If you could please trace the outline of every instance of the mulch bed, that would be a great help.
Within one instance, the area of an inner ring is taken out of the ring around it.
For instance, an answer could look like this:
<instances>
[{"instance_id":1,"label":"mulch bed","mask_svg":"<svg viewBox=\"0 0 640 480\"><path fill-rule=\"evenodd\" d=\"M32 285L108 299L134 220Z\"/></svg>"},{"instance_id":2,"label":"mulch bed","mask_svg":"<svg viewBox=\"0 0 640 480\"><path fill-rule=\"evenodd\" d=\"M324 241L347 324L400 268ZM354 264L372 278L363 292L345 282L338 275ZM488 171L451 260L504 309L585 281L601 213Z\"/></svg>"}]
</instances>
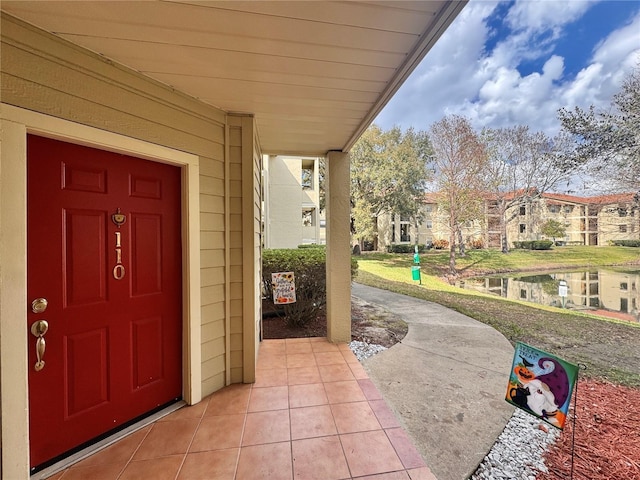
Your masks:
<instances>
[{"instance_id":1,"label":"mulch bed","mask_svg":"<svg viewBox=\"0 0 640 480\"><path fill-rule=\"evenodd\" d=\"M564 480L572 478L576 480L640 480L640 416L637 412L640 404L640 390L591 379L581 379L578 384L573 477L571 477L571 458L573 427L573 404L560 440L545 454L545 463L550 473L540 474L537 478L541 480Z\"/></svg>"}]
</instances>

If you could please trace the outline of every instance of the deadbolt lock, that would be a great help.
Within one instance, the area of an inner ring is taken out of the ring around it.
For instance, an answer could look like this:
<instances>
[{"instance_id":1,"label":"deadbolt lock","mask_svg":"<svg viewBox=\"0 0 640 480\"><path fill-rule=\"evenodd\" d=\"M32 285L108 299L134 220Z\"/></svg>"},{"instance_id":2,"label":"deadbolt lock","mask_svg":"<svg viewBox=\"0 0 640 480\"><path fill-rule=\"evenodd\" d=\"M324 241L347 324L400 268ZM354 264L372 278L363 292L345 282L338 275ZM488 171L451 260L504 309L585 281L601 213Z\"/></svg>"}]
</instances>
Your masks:
<instances>
[{"instance_id":1,"label":"deadbolt lock","mask_svg":"<svg viewBox=\"0 0 640 480\"><path fill-rule=\"evenodd\" d=\"M31 306L32 312L38 314L43 312L47 309L48 303L47 299L45 298L40 297L32 301Z\"/></svg>"}]
</instances>

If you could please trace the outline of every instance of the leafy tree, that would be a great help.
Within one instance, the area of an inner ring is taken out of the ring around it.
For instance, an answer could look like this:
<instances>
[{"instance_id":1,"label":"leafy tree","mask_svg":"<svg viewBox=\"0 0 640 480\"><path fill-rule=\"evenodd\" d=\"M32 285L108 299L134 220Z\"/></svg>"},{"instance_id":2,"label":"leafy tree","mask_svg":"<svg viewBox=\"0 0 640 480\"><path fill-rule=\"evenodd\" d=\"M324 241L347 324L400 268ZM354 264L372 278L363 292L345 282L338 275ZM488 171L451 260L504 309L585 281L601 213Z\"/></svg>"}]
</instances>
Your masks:
<instances>
[{"instance_id":1,"label":"leafy tree","mask_svg":"<svg viewBox=\"0 0 640 480\"><path fill-rule=\"evenodd\" d=\"M555 245L556 237L564 237L566 233L566 229L562 223L553 219L549 219L541 225L540 230L542 234L553 239Z\"/></svg>"},{"instance_id":2,"label":"leafy tree","mask_svg":"<svg viewBox=\"0 0 640 480\"><path fill-rule=\"evenodd\" d=\"M382 213L403 215L417 222L421 206L424 202L424 191L430 175L427 163L431 154L431 148L426 132L409 129L403 133L399 127L395 127L388 131L384 131L375 125L371 125L350 151L351 181L352 229L361 243L365 240L371 240L377 250L378 236L378 218Z\"/></svg>"},{"instance_id":3,"label":"leafy tree","mask_svg":"<svg viewBox=\"0 0 640 480\"><path fill-rule=\"evenodd\" d=\"M508 254L507 224L518 215L521 206L530 211L533 206L533 200L540 197L543 193L552 189L562 180L567 179L573 168L560 160L565 158L569 142L566 134L562 134L553 139L541 132L531 133L526 125L499 129L485 129L482 134L489 158L484 174L490 209L498 218L500 227L502 252ZM527 218L533 218L530 214Z\"/></svg>"},{"instance_id":4,"label":"leafy tree","mask_svg":"<svg viewBox=\"0 0 640 480\"><path fill-rule=\"evenodd\" d=\"M586 111L578 107L571 111L563 108L558 111L558 116L562 124L562 128L571 135L575 141L574 149L565 159L568 165L584 167L589 173L614 180L619 188L640 191L640 64L625 78L620 92L615 95L608 111L598 111L593 105Z\"/></svg>"},{"instance_id":5,"label":"leafy tree","mask_svg":"<svg viewBox=\"0 0 640 480\"><path fill-rule=\"evenodd\" d=\"M430 136L434 154L433 158L436 171L435 184L437 192L438 206L447 215L450 234L449 241L449 270L452 275L456 275L456 236L461 256L464 256L464 243L462 239L462 225L466 222L481 218L483 209L482 192L484 188L482 173L486 166L487 160L485 148L476 132L466 118L456 115L450 115L433 124L430 130Z\"/></svg>"}]
</instances>

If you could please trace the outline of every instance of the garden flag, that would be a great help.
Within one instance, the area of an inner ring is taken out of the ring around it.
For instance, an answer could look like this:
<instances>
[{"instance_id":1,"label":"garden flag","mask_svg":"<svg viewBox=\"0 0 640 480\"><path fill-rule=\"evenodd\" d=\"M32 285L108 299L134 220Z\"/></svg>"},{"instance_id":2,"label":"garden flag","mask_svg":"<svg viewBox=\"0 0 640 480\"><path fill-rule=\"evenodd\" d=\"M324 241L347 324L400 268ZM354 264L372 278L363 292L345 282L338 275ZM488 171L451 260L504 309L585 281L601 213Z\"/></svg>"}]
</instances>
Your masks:
<instances>
[{"instance_id":1,"label":"garden flag","mask_svg":"<svg viewBox=\"0 0 640 480\"><path fill-rule=\"evenodd\" d=\"M577 377L578 367L548 353L523 343L517 342L506 395L506 401L516 406L560 429L564 426L573 390Z\"/></svg>"},{"instance_id":2,"label":"garden flag","mask_svg":"<svg viewBox=\"0 0 640 480\"><path fill-rule=\"evenodd\" d=\"M272 287L274 304L278 305L296 303L295 283L294 274L293 272L281 272L279 273L272 273Z\"/></svg>"}]
</instances>

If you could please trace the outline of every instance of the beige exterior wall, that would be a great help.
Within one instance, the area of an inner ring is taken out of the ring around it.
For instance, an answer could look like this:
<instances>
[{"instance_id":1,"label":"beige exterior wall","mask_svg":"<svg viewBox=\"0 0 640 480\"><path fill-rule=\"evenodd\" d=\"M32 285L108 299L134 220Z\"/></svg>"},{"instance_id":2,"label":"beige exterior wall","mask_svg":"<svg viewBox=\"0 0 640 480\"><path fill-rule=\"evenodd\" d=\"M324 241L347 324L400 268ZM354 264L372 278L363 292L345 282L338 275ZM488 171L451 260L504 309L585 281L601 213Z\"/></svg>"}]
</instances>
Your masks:
<instances>
[{"instance_id":1,"label":"beige exterior wall","mask_svg":"<svg viewBox=\"0 0 640 480\"><path fill-rule=\"evenodd\" d=\"M545 198L543 197L521 205L513 206L507 210L507 237L511 249L514 241L521 241L547 239L540 232L542 225L548 220L552 219L561 223L566 229L565 236L556 238L556 241L562 241L572 244L597 245L608 245L611 240L640 239L640 212L633 209L630 203L616 203L596 205L586 203L588 199L582 204L576 202ZM432 202L423 207L423 220L417 227L411 226L411 241L401 242L398 215L383 215L378 219L380 249L383 250L387 245L404 243L415 244L416 234L420 245L439 239L449 240L448 216ZM466 223L463 229L463 238L467 243L474 239L482 239L485 246L500 247L500 235L497 217L492 218L487 205L487 214L483 219ZM394 221L396 225L394 237Z\"/></svg>"},{"instance_id":2,"label":"beige exterior wall","mask_svg":"<svg viewBox=\"0 0 640 480\"><path fill-rule=\"evenodd\" d=\"M253 118L249 116L228 116L223 112L40 30L2 14L2 143L0 225L0 280L2 284L0 311L0 338L2 342L2 415L3 475L7 478L26 478L28 470L27 396L26 375L26 238L26 133L30 132L182 166L183 186L185 321L184 398L193 403L231 382L253 381L259 328L260 309L259 298L261 195L261 155ZM248 194L251 201L243 203Z\"/></svg>"},{"instance_id":3,"label":"beige exterior wall","mask_svg":"<svg viewBox=\"0 0 640 480\"><path fill-rule=\"evenodd\" d=\"M325 229L320 226L325 217L319 212L319 157L308 157L271 155L264 157L265 167L265 211L264 219L265 225L264 240L265 248L296 248L302 244L322 244L326 243ZM302 188L302 174L303 168L313 169L311 188ZM312 211L312 224L307 226L303 224L302 213L305 209Z\"/></svg>"}]
</instances>

